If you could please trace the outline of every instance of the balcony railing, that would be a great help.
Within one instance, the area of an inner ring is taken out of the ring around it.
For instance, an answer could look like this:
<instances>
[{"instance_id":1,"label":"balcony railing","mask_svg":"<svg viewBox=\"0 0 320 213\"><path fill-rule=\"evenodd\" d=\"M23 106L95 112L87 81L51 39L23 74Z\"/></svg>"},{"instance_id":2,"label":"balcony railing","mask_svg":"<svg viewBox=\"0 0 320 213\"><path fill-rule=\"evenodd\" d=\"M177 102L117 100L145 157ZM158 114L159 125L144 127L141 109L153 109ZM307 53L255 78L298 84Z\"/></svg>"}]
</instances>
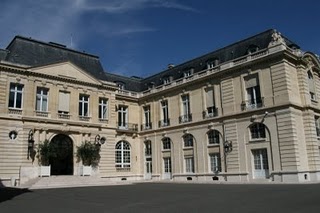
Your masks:
<instances>
[{"instance_id":1,"label":"balcony railing","mask_svg":"<svg viewBox=\"0 0 320 213\"><path fill-rule=\"evenodd\" d=\"M141 125L141 131L146 130L152 129L152 123L150 122L151 123L146 123Z\"/></svg>"},{"instance_id":2,"label":"balcony railing","mask_svg":"<svg viewBox=\"0 0 320 213\"><path fill-rule=\"evenodd\" d=\"M50 112L44 111L35 111L36 116L41 117L48 117L49 113Z\"/></svg>"},{"instance_id":3,"label":"balcony railing","mask_svg":"<svg viewBox=\"0 0 320 213\"><path fill-rule=\"evenodd\" d=\"M135 132L138 131L138 124L128 123L118 123L118 130L131 131Z\"/></svg>"},{"instance_id":4,"label":"balcony railing","mask_svg":"<svg viewBox=\"0 0 320 213\"><path fill-rule=\"evenodd\" d=\"M89 121L90 119L90 117L88 116L83 116L79 115L79 120L82 121Z\"/></svg>"},{"instance_id":5,"label":"balcony railing","mask_svg":"<svg viewBox=\"0 0 320 213\"><path fill-rule=\"evenodd\" d=\"M263 98L258 99L245 101L244 100L241 104L241 109L244 110L250 110L260 108L264 106L264 102Z\"/></svg>"},{"instance_id":6,"label":"balcony railing","mask_svg":"<svg viewBox=\"0 0 320 213\"><path fill-rule=\"evenodd\" d=\"M214 107L208 107L206 111L205 109L203 112L203 119L211 118L214 117L218 116L218 110L217 108L213 106Z\"/></svg>"},{"instance_id":7,"label":"balcony railing","mask_svg":"<svg viewBox=\"0 0 320 213\"><path fill-rule=\"evenodd\" d=\"M160 120L158 124L160 126L158 127L163 127L170 126L170 119L166 119L164 120Z\"/></svg>"},{"instance_id":8,"label":"balcony railing","mask_svg":"<svg viewBox=\"0 0 320 213\"><path fill-rule=\"evenodd\" d=\"M185 115L179 116L179 123L184 123L193 121L192 120L192 114L187 114Z\"/></svg>"},{"instance_id":9,"label":"balcony railing","mask_svg":"<svg viewBox=\"0 0 320 213\"><path fill-rule=\"evenodd\" d=\"M71 115L70 114L62 113L58 113L58 118L61 119L70 119Z\"/></svg>"},{"instance_id":10,"label":"balcony railing","mask_svg":"<svg viewBox=\"0 0 320 213\"><path fill-rule=\"evenodd\" d=\"M22 115L22 109L13 108L9 108L8 111L9 115L10 114Z\"/></svg>"}]
</instances>

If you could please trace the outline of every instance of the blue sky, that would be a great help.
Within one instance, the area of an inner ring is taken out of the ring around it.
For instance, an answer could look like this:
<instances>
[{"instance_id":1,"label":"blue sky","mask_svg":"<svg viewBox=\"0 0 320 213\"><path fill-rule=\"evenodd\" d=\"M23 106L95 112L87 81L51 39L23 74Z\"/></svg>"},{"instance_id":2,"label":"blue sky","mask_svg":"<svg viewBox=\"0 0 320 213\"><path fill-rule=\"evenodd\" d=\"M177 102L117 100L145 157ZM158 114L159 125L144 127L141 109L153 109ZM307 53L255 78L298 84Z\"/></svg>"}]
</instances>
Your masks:
<instances>
[{"instance_id":1,"label":"blue sky","mask_svg":"<svg viewBox=\"0 0 320 213\"><path fill-rule=\"evenodd\" d=\"M109 72L127 76L137 76L146 77L164 70L169 63L178 64L271 28L275 28L293 41L299 44L303 50L320 54L320 29L319 25L320 15L320 1L306 0L302 1L292 0L269 0L265 1L251 0L226 0L222 1L206 0L49 0L1 0L0 7L0 23L1 29L0 48L5 48L16 34L47 42L51 41L64 44L72 48L99 56L104 69Z\"/></svg>"}]
</instances>

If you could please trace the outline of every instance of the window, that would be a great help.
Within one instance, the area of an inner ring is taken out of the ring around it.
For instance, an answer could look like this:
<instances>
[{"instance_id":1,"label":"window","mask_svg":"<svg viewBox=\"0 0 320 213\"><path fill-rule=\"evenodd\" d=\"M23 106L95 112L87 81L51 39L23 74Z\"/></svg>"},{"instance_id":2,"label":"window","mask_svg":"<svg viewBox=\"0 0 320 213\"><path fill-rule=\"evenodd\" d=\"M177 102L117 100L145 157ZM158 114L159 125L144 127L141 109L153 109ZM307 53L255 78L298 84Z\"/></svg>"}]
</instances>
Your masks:
<instances>
[{"instance_id":1,"label":"window","mask_svg":"<svg viewBox=\"0 0 320 213\"><path fill-rule=\"evenodd\" d=\"M219 172L223 171L221 169L221 162L220 153L211 153L213 154L209 154L210 162L210 166L211 172Z\"/></svg>"},{"instance_id":2,"label":"window","mask_svg":"<svg viewBox=\"0 0 320 213\"><path fill-rule=\"evenodd\" d=\"M70 93L65 91L59 91L59 102L58 113L63 114L69 114L69 105L70 97Z\"/></svg>"},{"instance_id":3,"label":"window","mask_svg":"<svg viewBox=\"0 0 320 213\"><path fill-rule=\"evenodd\" d=\"M185 71L183 72L183 76L184 78L188 77L192 75L192 71L190 70Z\"/></svg>"},{"instance_id":4,"label":"window","mask_svg":"<svg viewBox=\"0 0 320 213\"><path fill-rule=\"evenodd\" d=\"M22 108L23 96L23 90L24 86L20 84L16 84L12 83L10 85L9 102L9 107L12 108L20 109Z\"/></svg>"},{"instance_id":5,"label":"window","mask_svg":"<svg viewBox=\"0 0 320 213\"><path fill-rule=\"evenodd\" d=\"M188 173L194 173L194 158L192 157L185 157L185 172Z\"/></svg>"},{"instance_id":6,"label":"window","mask_svg":"<svg viewBox=\"0 0 320 213\"><path fill-rule=\"evenodd\" d=\"M217 115L217 113L215 105L214 96L214 92L213 88L208 88L208 90L207 88L205 92L206 100L206 111L204 113L205 117L209 117L207 118L213 117Z\"/></svg>"},{"instance_id":7,"label":"window","mask_svg":"<svg viewBox=\"0 0 320 213\"><path fill-rule=\"evenodd\" d=\"M312 100L316 100L316 95L315 90L316 92L315 88L313 76L311 72L312 71L308 71L307 73L308 77L308 83L309 89L310 99Z\"/></svg>"},{"instance_id":8,"label":"window","mask_svg":"<svg viewBox=\"0 0 320 213\"><path fill-rule=\"evenodd\" d=\"M144 108L143 106L144 112L144 129L151 129L151 119L150 106L145 106Z\"/></svg>"},{"instance_id":9,"label":"window","mask_svg":"<svg viewBox=\"0 0 320 213\"><path fill-rule=\"evenodd\" d=\"M127 141L121 141L117 143L115 149L115 166L118 168L130 168L130 162L131 162L130 158L131 154L130 145Z\"/></svg>"},{"instance_id":10,"label":"window","mask_svg":"<svg viewBox=\"0 0 320 213\"><path fill-rule=\"evenodd\" d=\"M207 62L207 69L211 69L218 65L219 63L219 59L217 58L213 58L215 59L212 59L208 61Z\"/></svg>"},{"instance_id":11,"label":"window","mask_svg":"<svg viewBox=\"0 0 320 213\"><path fill-rule=\"evenodd\" d=\"M145 141L145 155L147 156L151 156L152 154L152 152L151 141L147 140L149 141Z\"/></svg>"},{"instance_id":12,"label":"window","mask_svg":"<svg viewBox=\"0 0 320 213\"><path fill-rule=\"evenodd\" d=\"M128 107L126 106L121 106L121 104L118 108L118 127L121 129L128 129Z\"/></svg>"},{"instance_id":13,"label":"window","mask_svg":"<svg viewBox=\"0 0 320 213\"><path fill-rule=\"evenodd\" d=\"M36 111L47 112L48 110L48 91L50 91L46 88L37 87L39 88L37 88L36 101Z\"/></svg>"},{"instance_id":14,"label":"window","mask_svg":"<svg viewBox=\"0 0 320 213\"><path fill-rule=\"evenodd\" d=\"M121 82L116 82L116 84L119 90L125 90L125 83Z\"/></svg>"},{"instance_id":15,"label":"window","mask_svg":"<svg viewBox=\"0 0 320 213\"><path fill-rule=\"evenodd\" d=\"M171 169L172 171L171 166L171 158L167 157L168 158L163 158L164 166L164 173L171 173Z\"/></svg>"},{"instance_id":16,"label":"window","mask_svg":"<svg viewBox=\"0 0 320 213\"><path fill-rule=\"evenodd\" d=\"M180 123L188 122L192 120L192 116L190 112L190 104L189 95L187 94L188 95L183 95L181 96L182 102L182 115L180 117Z\"/></svg>"},{"instance_id":17,"label":"window","mask_svg":"<svg viewBox=\"0 0 320 213\"><path fill-rule=\"evenodd\" d=\"M208 144L219 144L220 142L220 133L216 130L210 130L207 135L208 135Z\"/></svg>"},{"instance_id":18,"label":"window","mask_svg":"<svg viewBox=\"0 0 320 213\"><path fill-rule=\"evenodd\" d=\"M265 125L261 123L254 123L256 124L252 124L250 127L251 139L262 139L266 138L266 134Z\"/></svg>"},{"instance_id":19,"label":"window","mask_svg":"<svg viewBox=\"0 0 320 213\"><path fill-rule=\"evenodd\" d=\"M186 134L186 136L185 134L183 138L184 142L184 147L193 147L193 141L194 139L192 135L190 134Z\"/></svg>"},{"instance_id":20,"label":"window","mask_svg":"<svg viewBox=\"0 0 320 213\"><path fill-rule=\"evenodd\" d=\"M163 146L163 150L170 150L171 148L171 142L170 138L167 137L162 139Z\"/></svg>"},{"instance_id":21,"label":"window","mask_svg":"<svg viewBox=\"0 0 320 213\"><path fill-rule=\"evenodd\" d=\"M262 107L262 100L261 96L259 83L258 76L256 75L251 75L245 79L246 90L247 94L246 108L249 109L253 109L257 108Z\"/></svg>"},{"instance_id":22,"label":"window","mask_svg":"<svg viewBox=\"0 0 320 213\"><path fill-rule=\"evenodd\" d=\"M168 107L168 101L166 100L162 101L161 102L161 110L162 114L161 115L162 119L159 123L160 125L158 126L162 127L165 126L169 126L170 124L169 116Z\"/></svg>"},{"instance_id":23,"label":"window","mask_svg":"<svg viewBox=\"0 0 320 213\"><path fill-rule=\"evenodd\" d=\"M89 115L89 97L88 95L80 94L79 97L79 116L86 117L90 116Z\"/></svg>"},{"instance_id":24,"label":"window","mask_svg":"<svg viewBox=\"0 0 320 213\"><path fill-rule=\"evenodd\" d=\"M316 134L319 139L320 137L320 117L319 116L315 116L315 120Z\"/></svg>"},{"instance_id":25,"label":"window","mask_svg":"<svg viewBox=\"0 0 320 213\"><path fill-rule=\"evenodd\" d=\"M165 76L164 78L163 76L163 84L168 84L172 81L171 80L169 76Z\"/></svg>"},{"instance_id":26,"label":"window","mask_svg":"<svg viewBox=\"0 0 320 213\"><path fill-rule=\"evenodd\" d=\"M99 98L99 119L102 120L107 120L108 118L108 99L104 98Z\"/></svg>"},{"instance_id":27,"label":"window","mask_svg":"<svg viewBox=\"0 0 320 213\"><path fill-rule=\"evenodd\" d=\"M254 175L253 173L254 178L267 178L269 175L269 168L268 161L267 150L265 149L258 149L256 150L252 150L253 159L254 169Z\"/></svg>"}]
</instances>

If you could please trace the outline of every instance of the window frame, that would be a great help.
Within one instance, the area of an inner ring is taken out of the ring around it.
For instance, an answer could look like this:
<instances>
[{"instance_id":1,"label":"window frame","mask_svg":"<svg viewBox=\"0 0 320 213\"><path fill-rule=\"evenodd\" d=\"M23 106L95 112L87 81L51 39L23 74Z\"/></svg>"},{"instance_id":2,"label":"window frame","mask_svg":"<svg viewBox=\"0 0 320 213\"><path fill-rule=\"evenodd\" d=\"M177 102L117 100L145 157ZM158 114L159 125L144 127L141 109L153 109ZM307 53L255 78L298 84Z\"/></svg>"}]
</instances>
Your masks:
<instances>
[{"instance_id":1,"label":"window frame","mask_svg":"<svg viewBox=\"0 0 320 213\"><path fill-rule=\"evenodd\" d=\"M49 100L49 89L44 87L37 87L36 96L36 111L39 112L48 112ZM45 99L46 101L46 106L44 110L43 108L43 104ZM40 104L38 109L38 107L38 100L39 100ZM45 94L44 95L44 90L47 93ZM39 97L40 99L38 99Z\"/></svg>"},{"instance_id":2,"label":"window frame","mask_svg":"<svg viewBox=\"0 0 320 213\"><path fill-rule=\"evenodd\" d=\"M9 93L8 108L15 109L22 109L23 107L23 101L24 85L19 83L10 83L9 89ZM10 104L13 103L13 105ZM19 100L20 97L20 102ZM13 98L13 100L11 99ZM19 88L20 87L22 88ZM20 89L22 90L19 90ZM13 97L12 96L13 94Z\"/></svg>"},{"instance_id":3,"label":"window frame","mask_svg":"<svg viewBox=\"0 0 320 213\"><path fill-rule=\"evenodd\" d=\"M115 167L118 168L131 168L131 147L130 143L124 140L120 140L115 146Z\"/></svg>"},{"instance_id":4,"label":"window frame","mask_svg":"<svg viewBox=\"0 0 320 213\"><path fill-rule=\"evenodd\" d=\"M194 157L192 156L187 156L184 158L185 166L185 173L195 173L194 161Z\"/></svg>"},{"instance_id":5,"label":"window frame","mask_svg":"<svg viewBox=\"0 0 320 213\"><path fill-rule=\"evenodd\" d=\"M81 117L89 117L90 109L90 96L86 94L79 94L79 108L78 115Z\"/></svg>"},{"instance_id":6,"label":"window frame","mask_svg":"<svg viewBox=\"0 0 320 213\"><path fill-rule=\"evenodd\" d=\"M210 172L211 172L215 173L220 172L222 171L221 162L221 157L220 153L209 153Z\"/></svg>"},{"instance_id":7,"label":"window frame","mask_svg":"<svg viewBox=\"0 0 320 213\"><path fill-rule=\"evenodd\" d=\"M99 105L98 116L100 120L108 120L109 109L108 108L108 102L109 102L108 98L100 97L99 98Z\"/></svg>"},{"instance_id":8,"label":"window frame","mask_svg":"<svg viewBox=\"0 0 320 213\"><path fill-rule=\"evenodd\" d=\"M266 126L262 123L256 123L252 124L249 128L250 135L250 139L253 141L258 140L266 140L267 133L266 128Z\"/></svg>"}]
</instances>

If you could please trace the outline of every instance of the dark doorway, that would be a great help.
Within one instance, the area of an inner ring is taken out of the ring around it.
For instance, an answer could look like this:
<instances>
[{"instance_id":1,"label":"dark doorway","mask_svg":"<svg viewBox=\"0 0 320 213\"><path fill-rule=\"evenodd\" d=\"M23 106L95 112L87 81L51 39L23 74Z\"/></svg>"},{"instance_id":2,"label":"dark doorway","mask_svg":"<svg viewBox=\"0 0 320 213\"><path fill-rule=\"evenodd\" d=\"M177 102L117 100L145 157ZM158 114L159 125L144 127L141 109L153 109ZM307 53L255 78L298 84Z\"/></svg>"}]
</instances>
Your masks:
<instances>
[{"instance_id":1,"label":"dark doorway","mask_svg":"<svg viewBox=\"0 0 320 213\"><path fill-rule=\"evenodd\" d=\"M52 144L53 142L54 147L56 150L56 155L55 157L51 157L50 161L51 167L51 175L73 175L73 143L70 137L66 135L60 134L55 136L54 137L51 141Z\"/></svg>"}]
</instances>

